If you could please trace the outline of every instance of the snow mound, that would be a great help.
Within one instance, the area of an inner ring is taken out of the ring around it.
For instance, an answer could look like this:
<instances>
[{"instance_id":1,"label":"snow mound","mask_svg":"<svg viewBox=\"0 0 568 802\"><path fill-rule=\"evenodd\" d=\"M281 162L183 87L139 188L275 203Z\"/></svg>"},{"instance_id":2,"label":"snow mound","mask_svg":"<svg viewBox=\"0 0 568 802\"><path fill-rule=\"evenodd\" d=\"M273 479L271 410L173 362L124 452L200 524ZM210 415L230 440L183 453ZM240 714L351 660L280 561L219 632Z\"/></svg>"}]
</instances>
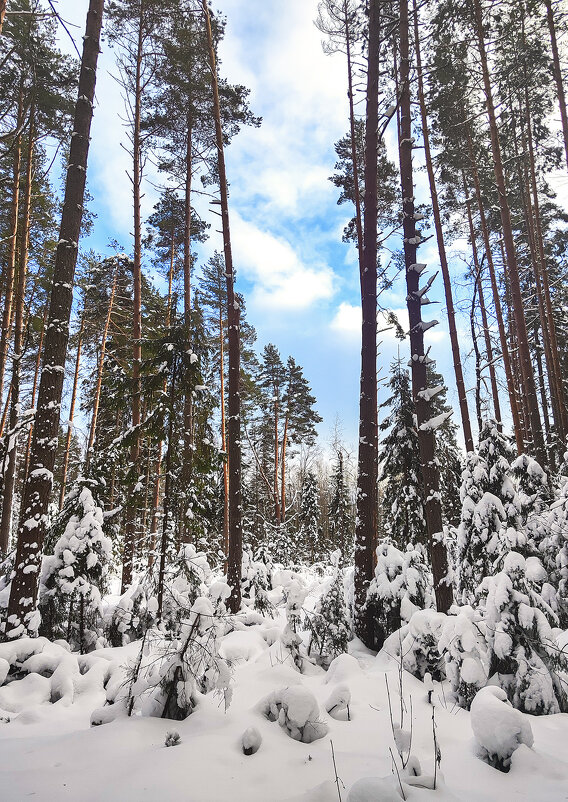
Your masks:
<instances>
[{"instance_id":1,"label":"snow mound","mask_svg":"<svg viewBox=\"0 0 568 802\"><path fill-rule=\"evenodd\" d=\"M224 636L219 652L219 655L231 663L253 661L257 659L268 647L267 643L257 630L253 629L245 631L233 631Z\"/></svg>"},{"instance_id":2,"label":"snow mound","mask_svg":"<svg viewBox=\"0 0 568 802\"><path fill-rule=\"evenodd\" d=\"M325 680L326 683L341 683L353 676L361 676L361 669L356 658L348 654L341 654L330 663Z\"/></svg>"},{"instance_id":3,"label":"snow mound","mask_svg":"<svg viewBox=\"0 0 568 802\"><path fill-rule=\"evenodd\" d=\"M347 802L399 802L402 798L394 783L394 777L365 777L356 781L351 788L347 797Z\"/></svg>"},{"instance_id":4,"label":"snow mound","mask_svg":"<svg viewBox=\"0 0 568 802\"><path fill-rule=\"evenodd\" d=\"M511 764L511 756L521 743L531 748L534 741L531 726L526 716L511 706L504 690L498 687L488 686L480 690L476 695L471 705L471 725L482 758L491 765L503 771L508 771Z\"/></svg>"},{"instance_id":5,"label":"snow mound","mask_svg":"<svg viewBox=\"0 0 568 802\"><path fill-rule=\"evenodd\" d=\"M314 695L302 686L292 686L273 692L260 702L259 707L260 712L272 721L277 721L291 738L307 744L324 737L328 731L328 727L320 718L320 711L318 703Z\"/></svg>"}]
</instances>

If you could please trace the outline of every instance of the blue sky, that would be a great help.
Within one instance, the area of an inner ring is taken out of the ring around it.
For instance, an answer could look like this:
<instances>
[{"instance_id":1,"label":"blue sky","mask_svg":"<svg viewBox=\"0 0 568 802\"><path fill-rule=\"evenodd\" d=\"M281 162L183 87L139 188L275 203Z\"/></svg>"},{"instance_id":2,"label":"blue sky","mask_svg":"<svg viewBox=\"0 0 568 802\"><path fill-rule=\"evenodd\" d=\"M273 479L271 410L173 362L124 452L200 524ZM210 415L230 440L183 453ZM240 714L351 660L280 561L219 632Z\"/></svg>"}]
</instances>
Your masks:
<instances>
[{"instance_id":1,"label":"blue sky","mask_svg":"<svg viewBox=\"0 0 568 802\"><path fill-rule=\"evenodd\" d=\"M246 297L248 319L257 329L259 347L273 341L284 359L290 354L301 364L317 399L317 407L324 420L319 429L325 446L337 417L341 419L344 437L353 449L357 440L360 324L356 251L341 242L341 232L352 211L346 206L337 206L337 189L327 180L335 163L334 142L346 133L349 124L344 56L326 56L321 49L321 35L314 25L318 0L218 0L214 5L227 16L226 36L221 48L221 75L251 88L250 103L254 113L264 118L260 129L243 129L226 151L227 169L231 186L230 209L234 256L239 288ZM126 141L126 132L119 118L124 113L120 89L108 72L114 71L113 54L105 43L100 65L97 96L102 101L95 110L88 175L97 218L94 235L84 244L104 252L110 238L118 240L128 251L131 241L131 185L125 174L130 162L120 143ZM444 304L432 308L441 324L427 336L433 354L450 388L449 399L455 403ZM80 26L75 36L80 43L87 1L59 0L58 7L64 18ZM380 359L384 374L398 350L406 360L407 343L398 344L392 332L383 332ZM380 302L398 311L404 326L405 291L401 280ZM465 252L465 242L456 242L451 263L457 280L465 268L459 253ZM204 260L223 244L213 225L211 237L199 254ZM435 240L421 249L420 258L436 268ZM148 216L157 197L155 188L146 184L143 212ZM425 175L417 174L417 195L424 194ZM468 352L467 322L464 318L460 337ZM439 278L430 297L440 299L443 287ZM466 381L472 385L472 369L466 359ZM387 143L395 159L392 132Z\"/></svg>"}]
</instances>

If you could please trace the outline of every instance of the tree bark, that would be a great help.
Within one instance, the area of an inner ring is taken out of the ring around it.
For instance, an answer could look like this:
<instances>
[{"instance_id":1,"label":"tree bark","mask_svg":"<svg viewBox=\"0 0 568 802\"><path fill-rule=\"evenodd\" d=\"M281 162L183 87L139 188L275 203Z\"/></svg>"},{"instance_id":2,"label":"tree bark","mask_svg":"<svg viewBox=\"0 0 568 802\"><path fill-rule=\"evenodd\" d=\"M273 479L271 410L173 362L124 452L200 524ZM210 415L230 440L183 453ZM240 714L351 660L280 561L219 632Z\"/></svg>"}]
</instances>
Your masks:
<instances>
[{"instance_id":1,"label":"tree bark","mask_svg":"<svg viewBox=\"0 0 568 802\"><path fill-rule=\"evenodd\" d=\"M511 361L511 357L505 327L495 268L481 191L480 183L470 131L468 129L467 134L468 148L471 170L480 219L480 223L484 248L489 270L492 291L492 295L498 327L501 351L505 373L517 452L521 455L524 451L525 434L524 425L521 421Z\"/></svg>"},{"instance_id":2,"label":"tree bark","mask_svg":"<svg viewBox=\"0 0 568 802\"><path fill-rule=\"evenodd\" d=\"M228 389L228 419L227 446L229 466L229 548L227 581L231 588L231 595L229 599L229 609L234 613L239 610L241 602L242 530L241 432L240 365L240 311L234 289L234 274L229 221L228 192L224 155L223 133L222 131L216 61L208 6L206 0L201 0L206 26L212 87L218 166L227 293L228 357L229 384Z\"/></svg>"},{"instance_id":3,"label":"tree bark","mask_svg":"<svg viewBox=\"0 0 568 802\"><path fill-rule=\"evenodd\" d=\"M535 379L530 354L525 316L509 205L507 196L495 110L485 44L481 4L480 0L471 0L476 35L482 71L485 99L490 131L494 171L498 194L504 245L511 291L512 307L516 325L519 349L519 357L530 420L530 429L535 456L542 466L546 466L546 454L538 404Z\"/></svg>"},{"instance_id":4,"label":"tree bark","mask_svg":"<svg viewBox=\"0 0 568 802\"><path fill-rule=\"evenodd\" d=\"M66 481L69 462L70 450L73 427L73 421L77 394L81 355L84 326L84 317L82 317L78 335L77 350L70 407L62 472L61 484L59 502L59 510L61 511L63 507L65 497Z\"/></svg>"},{"instance_id":5,"label":"tree bark","mask_svg":"<svg viewBox=\"0 0 568 802\"><path fill-rule=\"evenodd\" d=\"M33 165L36 137L35 124L35 101L32 96L30 111L27 163L22 214L22 226L15 296L14 332L10 408L6 456L4 462L2 508L2 515L0 523L0 553L7 553L12 521L12 510L15 487L18 453L18 443L17 426L20 416L20 388L22 351L24 343L24 309L29 250Z\"/></svg>"},{"instance_id":6,"label":"tree bark","mask_svg":"<svg viewBox=\"0 0 568 802\"><path fill-rule=\"evenodd\" d=\"M478 282L477 286L479 297L479 305L481 314L488 366L490 375L494 413L495 418L500 432L502 429L502 420L496 372L487 314L484 297L482 282L481 262L479 259L478 251L470 204L469 200L466 200L466 204L469 230L473 256L475 273L478 277ZM464 180L464 190L466 190L465 179Z\"/></svg>"},{"instance_id":7,"label":"tree bark","mask_svg":"<svg viewBox=\"0 0 568 802\"><path fill-rule=\"evenodd\" d=\"M3 287L4 291L4 304L2 320L2 328L0 336L0 394L3 388L5 372L8 354L12 317L14 282L16 267L18 223L19 219L19 207L21 162L22 130L24 114L23 89L21 85L19 96L18 106L17 127L18 133L14 149L13 175L10 220L10 242L7 263L3 271L4 277Z\"/></svg>"},{"instance_id":8,"label":"tree bark","mask_svg":"<svg viewBox=\"0 0 568 802\"><path fill-rule=\"evenodd\" d=\"M399 151L403 212L403 228L407 294L410 334L412 385L418 425L418 437L425 501L424 505L437 608L441 612L447 613L452 603L453 595L445 544L443 540L442 508L439 487L439 472L435 457L435 435L429 421L430 413L427 389L427 364L431 362L424 348L424 330L432 325L423 323L421 316L421 301L423 294L419 286L421 268L417 263L417 251L421 238L416 229L412 156L412 133L411 116L408 0L400 0L399 26L400 36L400 119Z\"/></svg>"},{"instance_id":9,"label":"tree bark","mask_svg":"<svg viewBox=\"0 0 568 802\"><path fill-rule=\"evenodd\" d=\"M565 92L562 77L562 71L560 61L552 4L552 0L544 0L547 13L547 20L550 36L553 66L553 73L556 86L563 133L564 146L567 166L568 166L568 117Z\"/></svg>"},{"instance_id":10,"label":"tree bark","mask_svg":"<svg viewBox=\"0 0 568 802\"><path fill-rule=\"evenodd\" d=\"M355 541L354 602L354 626L356 634L368 646L380 647L373 632L372 619L366 608L367 591L373 575L373 545L377 528L378 437L377 424L377 227L378 202L377 197L378 91L380 31L379 0L370 0L368 7L368 40L366 106L364 223L363 234L363 269L361 281L362 324L361 347L360 404L357 492L357 519Z\"/></svg>"},{"instance_id":11,"label":"tree bark","mask_svg":"<svg viewBox=\"0 0 568 802\"><path fill-rule=\"evenodd\" d=\"M31 409L35 408L36 396L40 372L42 352L48 313L48 305L46 305L42 321L42 327L39 340L34 375L31 398ZM33 434L33 420L29 429L26 447L24 465L24 471L23 475L25 484L29 470L29 464L31 445Z\"/></svg>"},{"instance_id":12,"label":"tree bark","mask_svg":"<svg viewBox=\"0 0 568 802\"><path fill-rule=\"evenodd\" d=\"M432 207L447 309L449 331L454 371L466 451L472 452L474 448L472 432L462 367L456 323L451 281L444 240L441 216L430 146L427 112L425 102L419 34L417 2L413 0L415 48L417 65L418 85L418 91L422 125L422 135L424 146L426 165L432 203Z\"/></svg>"},{"instance_id":13,"label":"tree bark","mask_svg":"<svg viewBox=\"0 0 568 802\"><path fill-rule=\"evenodd\" d=\"M97 374L93 404L93 409L91 419L87 449L85 467L85 474L88 474L89 467L95 441L98 413L99 408L107 341L116 291L118 276L118 264L116 264L113 280L101 342L101 347L97 369Z\"/></svg>"},{"instance_id":14,"label":"tree bark","mask_svg":"<svg viewBox=\"0 0 568 802\"><path fill-rule=\"evenodd\" d=\"M142 145L141 141L142 67L144 52L144 21L145 1L140 0L136 57L132 143L133 169L133 215L134 237L133 268L133 312L132 329L133 351L133 386L131 408L131 425L135 431L130 450L130 459L133 485L126 506L121 593L131 584L136 547L137 492L133 490L138 484L140 445L138 430L141 420L141 386L140 377L142 324L141 301L141 286L142 282L141 269L142 248L141 217Z\"/></svg>"},{"instance_id":15,"label":"tree bark","mask_svg":"<svg viewBox=\"0 0 568 802\"><path fill-rule=\"evenodd\" d=\"M74 277L82 219L87 163L104 0L90 0L84 40L78 91L59 238L56 254L43 361L30 462L30 470L24 489L19 527L14 579L11 586L6 633L8 638L18 637L27 631L35 635L39 625L39 616L36 612L39 573L57 445L65 362L68 341Z\"/></svg>"}]
</instances>

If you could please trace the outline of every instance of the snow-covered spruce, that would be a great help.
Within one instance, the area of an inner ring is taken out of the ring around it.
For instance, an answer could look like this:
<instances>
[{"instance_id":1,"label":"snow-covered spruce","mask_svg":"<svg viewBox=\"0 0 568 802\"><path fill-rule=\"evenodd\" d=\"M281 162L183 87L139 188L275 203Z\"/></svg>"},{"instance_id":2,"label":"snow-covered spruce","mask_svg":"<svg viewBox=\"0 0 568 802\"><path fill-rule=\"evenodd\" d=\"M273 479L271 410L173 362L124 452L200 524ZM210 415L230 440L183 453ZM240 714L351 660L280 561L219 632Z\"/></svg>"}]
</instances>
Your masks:
<instances>
[{"instance_id":1,"label":"snow-covered spruce","mask_svg":"<svg viewBox=\"0 0 568 802\"><path fill-rule=\"evenodd\" d=\"M188 616L196 599L200 596L207 595L207 586L211 581L212 574L210 565L204 552L198 552L192 544L185 544L180 547L178 554L167 571L162 608L161 621L166 630L175 634L179 629L182 620Z\"/></svg>"},{"instance_id":2,"label":"snow-covered spruce","mask_svg":"<svg viewBox=\"0 0 568 802\"><path fill-rule=\"evenodd\" d=\"M481 433L478 453L468 453L462 477L461 497L462 507L461 521L458 530L458 548L459 588L462 602L469 603L473 601L476 588L485 576L493 573L493 564L510 544L505 542L505 532L509 541L517 542L517 537L522 537L520 517L520 505L510 473L510 463L513 453L510 443L499 430L495 421L491 420L485 423Z\"/></svg>"},{"instance_id":3,"label":"snow-covered spruce","mask_svg":"<svg viewBox=\"0 0 568 802\"><path fill-rule=\"evenodd\" d=\"M85 481L75 492L72 502L72 513L63 533L56 543L53 555L43 559L39 607L42 618L41 633L53 639L64 638L74 647L83 652L95 647L100 627L102 593L106 590L106 582L112 545L103 530L104 511L95 501L92 487Z\"/></svg>"},{"instance_id":4,"label":"snow-covered spruce","mask_svg":"<svg viewBox=\"0 0 568 802\"><path fill-rule=\"evenodd\" d=\"M256 561L250 548L243 551L243 557L241 571L241 595L246 604L250 604L256 610L263 615L274 616L274 606L269 598L268 593L271 588L270 571L270 564L262 559Z\"/></svg>"},{"instance_id":5,"label":"snow-covered spruce","mask_svg":"<svg viewBox=\"0 0 568 802\"><path fill-rule=\"evenodd\" d=\"M379 649L386 637L400 628L402 623L409 620L415 611L431 606L432 600L430 589L431 584L428 570L421 552L410 547L405 553L397 549L389 539L384 539L376 549L377 561L374 577L369 586L367 597L367 605L373 617L376 644Z\"/></svg>"},{"instance_id":6,"label":"snow-covered spruce","mask_svg":"<svg viewBox=\"0 0 568 802\"><path fill-rule=\"evenodd\" d=\"M478 602L483 611L488 649L490 680L502 688L515 708L533 714L545 714L568 711L568 697L565 678L568 674L568 657L556 644L550 621L556 622L554 613L535 590L531 580L539 566L537 558L525 559L521 554L511 551L504 559L502 570L494 576L486 576L477 590Z\"/></svg>"},{"instance_id":7,"label":"snow-covered spruce","mask_svg":"<svg viewBox=\"0 0 568 802\"><path fill-rule=\"evenodd\" d=\"M344 590L344 573L341 567L341 553L338 549L332 556L333 566L333 574L324 587L324 591L318 600L313 615L309 616L308 623L311 633L309 652L315 651L319 656L318 661L327 666L338 655L347 652L348 644L351 637L351 628Z\"/></svg>"}]
</instances>

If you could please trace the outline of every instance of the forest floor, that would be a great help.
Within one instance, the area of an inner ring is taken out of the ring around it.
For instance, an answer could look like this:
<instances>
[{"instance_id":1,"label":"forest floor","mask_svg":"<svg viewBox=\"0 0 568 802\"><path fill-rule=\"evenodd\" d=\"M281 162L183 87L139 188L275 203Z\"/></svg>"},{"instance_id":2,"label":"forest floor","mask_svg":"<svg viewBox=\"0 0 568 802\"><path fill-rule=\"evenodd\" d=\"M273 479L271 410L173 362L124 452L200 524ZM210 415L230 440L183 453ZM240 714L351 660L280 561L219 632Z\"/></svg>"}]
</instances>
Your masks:
<instances>
[{"instance_id":1,"label":"forest floor","mask_svg":"<svg viewBox=\"0 0 568 802\"><path fill-rule=\"evenodd\" d=\"M5 802L74 800L78 802L171 802L333 802L340 799L356 802L387 802L404 798L414 802L425 800L476 802L524 800L532 802L560 802L568 799L568 714L528 718L534 734L534 747L521 746L514 752L510 773L502 773L483 762L477 755L468 712L447 701L446 687L435 682L430 705L425 684L403 671L402 684L406 728L412 718L411 765L421 764L422 778L393 774L393 754L400 769L389 709L389 694L395 720L400 717L400 675L397 661L382 651L376 656L355 640L350 645L350 655L339 656L327 672L312 664L300 675L277 637L286 623L283 614L274 620L245 627L223 637L222 654L233 663L233 699L227 711L216 694L201 696L196 710L184 722L140 716L122 717L101 726L90 726L91 712L105 703L105 692L100 682L82 682L80 675L61 668L57 681L59 699L53 703L55 679L40 674L60 648L45 641L34 673L0 688L0 799ZM291 739L279 723L268 720L257 707L273 691L298 686L312 692L320 706L319 720L329 727L325 737L307 744ZM137 654L137 643L91 653L93 666L97 657L122 667ZM326 713L328 699L347 687L351 695L349 711ZM251 726L262 736L258 752L246 757L242 751L242 735ZM416 781L430 786L434 770L433 709L441 759L435 790L407 784ZM164 744L170 731L179 732L180 742L169 749ZM336 786L331 742L339 781Z\"/></svg>"}]
</instances>

